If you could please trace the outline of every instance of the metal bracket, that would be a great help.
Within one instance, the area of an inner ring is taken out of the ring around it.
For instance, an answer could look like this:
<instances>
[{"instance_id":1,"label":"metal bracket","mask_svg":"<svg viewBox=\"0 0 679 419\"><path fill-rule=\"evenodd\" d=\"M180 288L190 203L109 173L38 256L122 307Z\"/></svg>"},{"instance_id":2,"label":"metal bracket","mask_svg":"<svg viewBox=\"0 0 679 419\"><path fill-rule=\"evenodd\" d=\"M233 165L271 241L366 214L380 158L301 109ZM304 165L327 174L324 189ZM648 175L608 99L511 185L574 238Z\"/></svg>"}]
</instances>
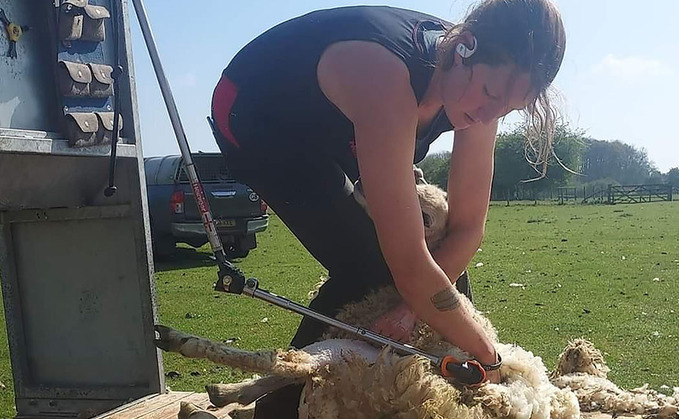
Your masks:
<instances>
[{"instance_id":1,"label":"metal bracket","mask_svg":"<svg viewBox=\"0 0 679 419\"><path fill-rule=\"evenodd\" d=\"M17 58L16 44L23 34L23 33L28 31L30 27L26 25L19 25L10 21L7 17L3 9L0 9L0 21L4 24L6 32L7 32L9 41L9 48L7 56L11 58Z\"/></svg>"}]
</instances>

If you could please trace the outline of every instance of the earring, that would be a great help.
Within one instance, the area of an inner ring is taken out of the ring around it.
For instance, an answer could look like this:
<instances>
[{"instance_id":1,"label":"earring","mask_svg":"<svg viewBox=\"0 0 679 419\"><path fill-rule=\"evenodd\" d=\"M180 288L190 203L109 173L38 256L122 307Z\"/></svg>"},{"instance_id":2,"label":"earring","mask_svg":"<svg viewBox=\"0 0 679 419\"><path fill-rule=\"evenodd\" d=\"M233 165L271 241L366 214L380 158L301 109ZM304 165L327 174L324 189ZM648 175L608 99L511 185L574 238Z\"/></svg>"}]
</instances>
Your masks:
<instances>
[{"instance_id":1,"label":"earring","mask_svg":"<svg viewBox=\"0 0 679 419\"><path fill-rule=\"evenodd\" d=\"M477 41L475 37L472 37L473 45L471 48L466 46L463 42L459 43L456 48L456 52L463 58L469 58L475 53L477 45Z\"/></svg>"}]
</instances>

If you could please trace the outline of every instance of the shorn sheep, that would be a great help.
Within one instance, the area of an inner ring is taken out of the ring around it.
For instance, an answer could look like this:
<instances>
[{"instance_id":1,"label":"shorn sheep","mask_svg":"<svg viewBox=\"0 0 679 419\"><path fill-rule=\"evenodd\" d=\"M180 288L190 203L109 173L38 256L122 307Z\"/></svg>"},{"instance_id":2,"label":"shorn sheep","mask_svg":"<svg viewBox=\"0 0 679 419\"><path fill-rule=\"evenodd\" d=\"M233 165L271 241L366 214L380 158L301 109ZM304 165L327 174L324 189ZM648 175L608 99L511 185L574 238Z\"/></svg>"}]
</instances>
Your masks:
<instances>
[{"instance_id":1,"label":"shorn sheep","mask_svg":"<svg viewBox=\"0 0 679 419\"><path fill-rule=\"evenodd\" d=\"M264 394L292 383L305 383L298 415L303 419L361 418L442 418L472 419L495 418L540 419L579 419L581 411L599 411L614 414L637 414L660 418L679 418L679 386L671 397L643 387L626 392L605 378L608 370L601 354L592 344L584 340L571 341L561 355L556 369L550 375L540 358L518 346L500 343L495 330L489 320L476 310L467 298L460 294L460 300L493 341L503 360L500 384L485 384L477 388L460 387L440 376L425 359L415 356L400 356L387 349L380 349L336 329L330 329L322 340L299 350L245 351L158 325L158 347L190 357L208 359L216 363L265 376L235 384L215 384L206 386L211 402L219 407L234 403L248 405ZM444 235L448 209L445 191L425 182L420 171L415 173L428 246L433 250ZM402 302L394 286L387 286L366 297L363 301L346 306L337 317L350 324L367 327L379 316ZM469 359L469 355L448 343L421 321L415 328L408 343L438 356L450 354L461 360ZM208 413L190 406L183 406L179 417L190 418L210 417ZM364 203L359 187L354 193L359 203Z\"/></svg>"}]
</instances>

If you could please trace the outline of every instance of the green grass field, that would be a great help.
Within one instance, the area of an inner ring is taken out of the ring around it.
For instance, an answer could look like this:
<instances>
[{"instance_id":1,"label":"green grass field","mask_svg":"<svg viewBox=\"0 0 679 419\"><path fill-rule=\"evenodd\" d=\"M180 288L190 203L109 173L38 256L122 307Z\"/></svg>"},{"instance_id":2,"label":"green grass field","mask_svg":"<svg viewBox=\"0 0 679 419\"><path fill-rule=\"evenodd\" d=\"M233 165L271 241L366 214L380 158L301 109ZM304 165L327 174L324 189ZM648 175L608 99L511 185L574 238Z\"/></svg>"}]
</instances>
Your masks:
<instances>
[{"instance_id":1,"label":"green grass field","mask_svg":"<svg viewBox=\"0 0 679 419\"><path fill-rule=\"evenodd\" d=\"M611 206L493 205L490 210L485 240L469 268L477 307L485 312L499 330L501 341L518 344L543 358L548 368L553 368L558 355L570 338L585 337L602 350L612 371L608 376L621 386L629 388L648 383L654 388L679 385L679 361L675 356L679 335L679 202ZM298 316L247 297L227 295L211 291L217 273L206 248L196 251L182 247L173 262L156 265L159 314L162 323L191 333L230 342L237 347L251 349L286 347L299 320ZM302 303L308 303L307 293L324 273L323 268L313 260L276 217L272 216L270 228L259 236L259 248L238 264L248 275L259 278L261 287ZM247 375L208 363L164 354L166 384L174 390L200 391L206 383L239 380ZM13 409L12 379L3 320L0 324L0 379L7 387L0 390L0 418L12 417Z\"/></svg>"}]
</instances>

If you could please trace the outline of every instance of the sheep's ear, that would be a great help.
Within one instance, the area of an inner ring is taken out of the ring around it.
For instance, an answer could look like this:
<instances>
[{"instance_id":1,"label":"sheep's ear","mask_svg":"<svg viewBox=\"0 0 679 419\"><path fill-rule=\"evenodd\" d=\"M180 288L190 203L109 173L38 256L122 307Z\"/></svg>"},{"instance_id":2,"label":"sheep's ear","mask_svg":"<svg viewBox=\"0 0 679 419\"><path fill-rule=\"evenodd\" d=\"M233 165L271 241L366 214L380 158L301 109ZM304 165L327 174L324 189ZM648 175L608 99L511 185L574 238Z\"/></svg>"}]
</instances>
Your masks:
<instances>
[{"instance_id":1,"label":"sheep's ear","mask_svg":"<svg viewBox=\"0 0 679 419\"><path fill-rule=\"evenodd\" d=\"M419 185L422 184L427 184L429 183L425 180L423 170L418 167L414 165L413 166L413 170L415 179L415 183Z\"/></svg>"}]
</instances>

